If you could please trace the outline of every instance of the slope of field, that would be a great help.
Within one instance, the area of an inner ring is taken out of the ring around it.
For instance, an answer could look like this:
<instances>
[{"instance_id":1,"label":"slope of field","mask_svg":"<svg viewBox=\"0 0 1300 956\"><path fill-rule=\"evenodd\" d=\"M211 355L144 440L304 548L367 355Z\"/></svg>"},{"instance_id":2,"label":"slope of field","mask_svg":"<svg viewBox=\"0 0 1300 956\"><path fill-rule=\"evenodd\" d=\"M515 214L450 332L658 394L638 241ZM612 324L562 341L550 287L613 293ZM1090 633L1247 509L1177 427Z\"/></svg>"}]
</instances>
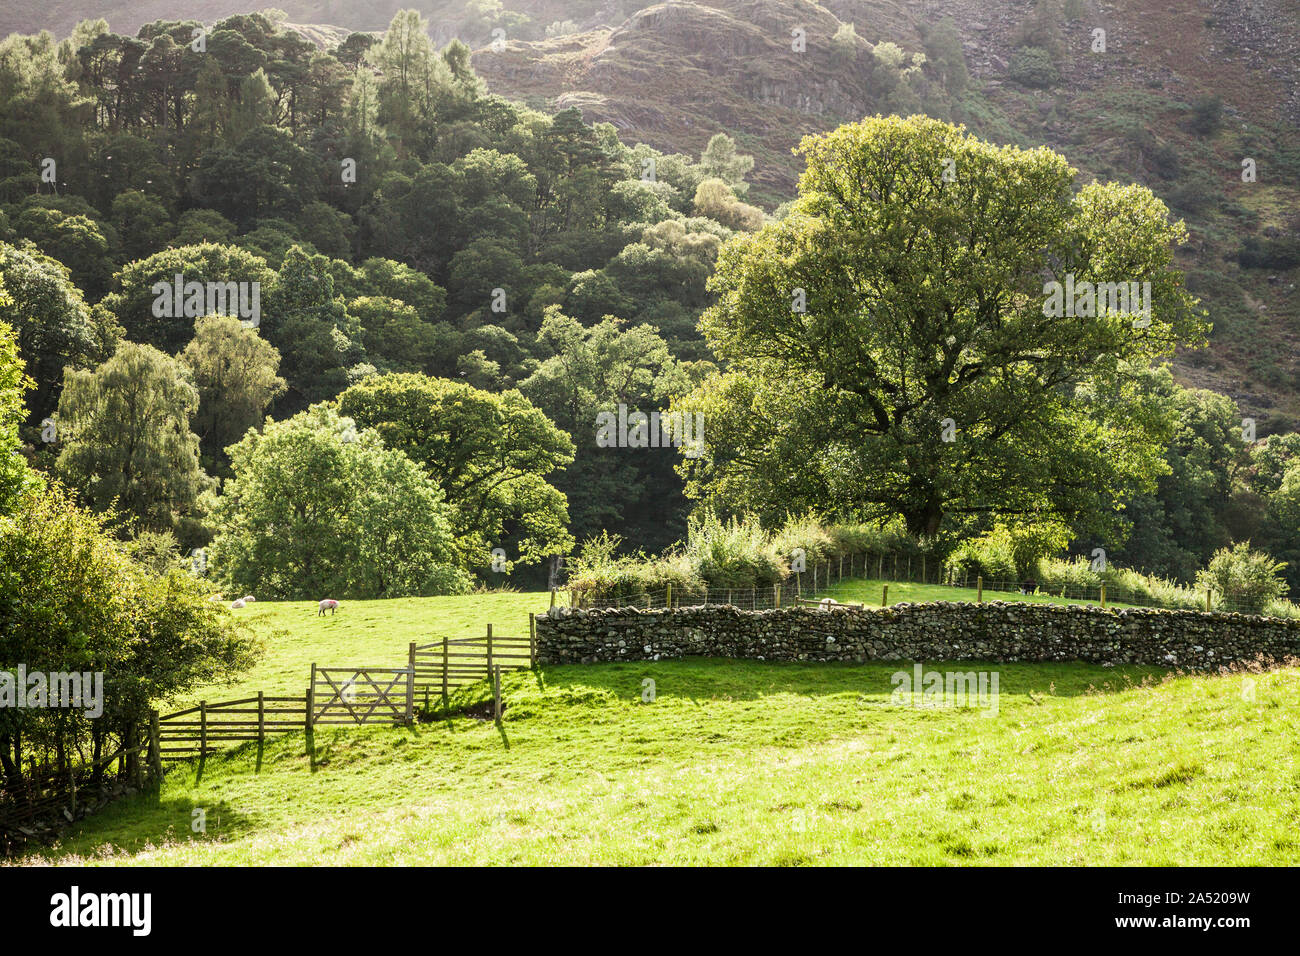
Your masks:
<instances>
[{"instance_id":1,"label":"slope of field","mask_svg":"<svg viewBox=\"0 0 1300 956\"><path fill-rule=\"evenodd\" d=\"M529 612L543 613L549 605L549 593L498 592L449 597L342 602L335 614L318 617L316 602L259 602L232 613L249 624L264 642L264 655L258 664L235 682L200 688L175 703L178 708L190 706L202 699L213 701L238 698L262 691L269 695L301 695L308 683L312 663L329 666L405 667L409 643L425 644L444 637L482 637L489 622L501 636L527 636Z\"/></svg>"},{"instance_id":2,"label":"slope of field","mask_svg":"<svg viewBox=\"0 0 1300 956\"><path fill-rule=\"evenodd\" d=\"M506 712L500 726L465 718L402 729L318 730L313 761L299 733L267 745L258 772L255 747L209 761L200 780L189 765L172 771L158 796L133 797L80 824L59 846L24 862L184 865L243 864L1016 864L1293 865L1300 861L1300 772L1293 758L1297 670L1215 677L1168 676L1142 669L960 663L959 670L994 670L1000 677L998 708L925 709L891 701L894 672L912 670L905 661L843 667L700 659L691 661L560 667L510 674L505 683ZM205 811L206 833L190 832L195 809ZM646 677L657 684L654 703L641 702Z\"/></svg>"}]
</instances>

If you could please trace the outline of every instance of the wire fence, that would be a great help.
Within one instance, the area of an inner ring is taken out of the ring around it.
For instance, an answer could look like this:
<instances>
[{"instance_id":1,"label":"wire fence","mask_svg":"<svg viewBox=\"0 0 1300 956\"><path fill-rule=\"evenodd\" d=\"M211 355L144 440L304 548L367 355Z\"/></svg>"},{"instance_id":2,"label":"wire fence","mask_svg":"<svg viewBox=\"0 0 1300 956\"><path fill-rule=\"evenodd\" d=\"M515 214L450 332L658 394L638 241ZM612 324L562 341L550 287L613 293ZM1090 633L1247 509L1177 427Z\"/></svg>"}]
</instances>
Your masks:
<instances>
[{"instance_id":1,"label":"wire fence","mask_svg":"<svg viewBox=\"0 0 1300 956\"><path fill-rule=\"evenodd\" d=\"M610 607L673 608L722 605L750 611L834 603L879 606L945 600L980 602L1007 601L1209 611L1300 618L1300 608L1285 601L1274 601L1266 608L1226 599L1213 590L1179 589L1172 598L1108 582L1094 586L1071 583L1049 586L1040 582L984 578L976 574L955 575L932 555L871 553L845 556L817 563L774 584L743 587L688 587L670 585L656 588L625 587L604 591L570 587L565 595L553 590L552 602L582 608Z\"/></svg>"}]
</instances>

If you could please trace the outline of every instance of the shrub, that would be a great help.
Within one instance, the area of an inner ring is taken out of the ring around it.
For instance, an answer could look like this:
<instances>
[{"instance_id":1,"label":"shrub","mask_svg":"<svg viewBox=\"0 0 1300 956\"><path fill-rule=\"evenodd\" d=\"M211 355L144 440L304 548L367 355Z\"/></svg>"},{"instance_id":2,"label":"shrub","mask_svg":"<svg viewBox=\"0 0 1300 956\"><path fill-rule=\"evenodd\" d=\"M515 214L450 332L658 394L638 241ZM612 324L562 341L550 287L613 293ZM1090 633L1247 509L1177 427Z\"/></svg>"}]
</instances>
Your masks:
<instances>
[{"instance_id":1,"label":"shrub","mask_svg":"<svg viewBox=\"0 0 1300 956\"><path fill-rule=\"evenodd\" d=\"M947 572L955 580L971 577L982 576L987 586L995 582L1011 582L1017 580L1014 556L1009 535L992 533L962 542L949 555L945 565Z\"/></svg>"},{"instance_id":2,"label":"shrub","mask_svg":"<svg viewBox=\"0 0 1300 956\"><path fill-rule=\"evenodd\" d=\"M833 538L829 530L815 517L809 515L801 518L790 517L785 524L772 538L772 550L781 558L788 563L792 561L792 555L796 549L802 549L805 553L806 563L810 567L815 563L846 552L840 550L840 543Z\"/></svg>"},{"instance_id":3,"label":"shrub","mask_svg":"<svg viewBox=\"0 0 1300 956\"><path fill-rule=\"evenodd\" d=\"M756 520L734 518L727 522L710 516L690 523L684 553L696 574L710 587L739 588L768 585L781 581L788 574L785 562Z\"/></svg>"},{"instance_id":4,"label":"shrub","mask_svg":"<svg viewBox=\"0 0 1300 956\"><path fill-rule=\"evenodd\" d=\"M622 538L603 533L586 540L570 563L569 586L580 593L582 603L615 606L644 605L650 595L661 598L670 583L677 593L685 594L702 589L704 585L683 555L678 553L655 559L647 558L642 551L620 557L616 553L622 542Z\"/></svg>"},{"instance_id":5,"label":"shrub","mask_svg":"<svg viewBox=\"0 0 1300 956\"><path fill-rule=\"evenodd\" d=\"M1025 87L1036 89L1047 89L1060 81L1060 75L1050 54L1044 49L1037 47L1024 47L1015 51L1011 59L1008 72L1011 78Z\"/></svg>"},{"instance_id":6,"label":"shrub","mask_svg":"<svg viewBox=\"0 0 1300 956\"><path fill-rule=\"evenodd\" d=\"M1286 592L1286 584L1280 573L1286 567L1286 563L1276 561L1266 553L1252 550L1248 542L1240 542L1230 547L1221 548L1214 554L1207 568L1198 573L1196 585L1201 589L1212 588L1231 609L1252 613L1262 613L1264 609Z\"/></svg>"}]
</instances>

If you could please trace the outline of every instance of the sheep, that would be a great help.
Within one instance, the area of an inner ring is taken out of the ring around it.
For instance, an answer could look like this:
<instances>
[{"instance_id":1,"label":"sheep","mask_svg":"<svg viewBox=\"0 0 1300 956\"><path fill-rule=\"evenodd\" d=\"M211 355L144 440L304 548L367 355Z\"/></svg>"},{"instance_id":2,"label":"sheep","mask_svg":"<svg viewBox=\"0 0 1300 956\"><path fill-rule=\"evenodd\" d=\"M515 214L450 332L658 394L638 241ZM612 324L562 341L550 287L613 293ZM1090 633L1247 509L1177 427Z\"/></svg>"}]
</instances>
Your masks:
<instances>
[{"instance_id":1,"label":"sheep","mask_svg":"<svg viewBox=\"0 0 1300 956\"><path fill-rule=\"evenodd\" d=\"M255 597L251 595L246 595L242 600L247 603L252 603L256 601Z\"/></svg>"},{"instance_id":2,"label":"sheep","mask_svg":"<svg viewBox=\"0 0 1300 956\"><path fill-rule=\"evenodd\" d=\"M231 605L231 610L237 609L241 609L245 607L245 601L242 599L236 599Z\"/></svg>"},{"instance_id":3,"label":"sheep","mask_svg":"<svg viewBox=\"0 0 1300 956\"><path fill-rule=\"evenodd\" d=\"M822 599L819 603L820 610L829 611L831 607L840 604L837 600L828 597Z\"/></svg>"},{"instance_id":4,"label":"sheep","mask_svg":"<svg viewBox=\"0 0 1300 956\"><path fill-rule=\"evenodd\" d=\"M332 616L334 614L339 604L338 600L326 599L319 602L318 616L324 616L326 609L329 609Z\"/></svg>"},{"instance_id":5,"label":"sheep","mask_svg":"<svg viewBox=\"0 0 1300 956\"><path fill-rule=\"evenodd\" d=\"M224 601L224 597L218 593L210 596L209 600L213 602L219 602Z\"/></svg>"}]
</instances>

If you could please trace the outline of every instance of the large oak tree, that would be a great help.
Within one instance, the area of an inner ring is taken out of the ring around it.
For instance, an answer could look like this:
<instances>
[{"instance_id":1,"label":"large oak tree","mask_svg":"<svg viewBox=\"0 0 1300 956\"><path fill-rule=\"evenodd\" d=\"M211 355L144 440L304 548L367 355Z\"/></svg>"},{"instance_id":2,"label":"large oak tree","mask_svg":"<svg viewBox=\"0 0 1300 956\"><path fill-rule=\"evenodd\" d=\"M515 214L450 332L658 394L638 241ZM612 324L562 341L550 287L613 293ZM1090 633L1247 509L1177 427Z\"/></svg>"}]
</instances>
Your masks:
<instances>
[{"instance_id":1,"label":"large oak tree","mask_svg":"<svg viewBox=\"0 0 1300 956\"><path fill-rule=\"evenodd\" d=\"M1132 401L1136 371L1180 344L1200 343L1207 329L1171 264L1172 249L1187 233L1145 187L1094 183L1076 189L1075 171L1053 150L993 146L943 122L916 116L869 119L802 141L807 166L790 216L725 245L711 286L720 297L701 322L710 346L729 366L694 392L683 405L706 412L708 456L683 462L692 496L723 511L754 510L771 518L810 507L858 518L902 515L911 533L931 537L964 518L1027 515L1107 523L1126 488L1151 485L1163 467L1158 456L1168 419ZM1087 282L1150 282L1150 316L1093 307L1048 315L1046 284L1071 275L1077 291Z\"/></svg>"}]
</instances>

